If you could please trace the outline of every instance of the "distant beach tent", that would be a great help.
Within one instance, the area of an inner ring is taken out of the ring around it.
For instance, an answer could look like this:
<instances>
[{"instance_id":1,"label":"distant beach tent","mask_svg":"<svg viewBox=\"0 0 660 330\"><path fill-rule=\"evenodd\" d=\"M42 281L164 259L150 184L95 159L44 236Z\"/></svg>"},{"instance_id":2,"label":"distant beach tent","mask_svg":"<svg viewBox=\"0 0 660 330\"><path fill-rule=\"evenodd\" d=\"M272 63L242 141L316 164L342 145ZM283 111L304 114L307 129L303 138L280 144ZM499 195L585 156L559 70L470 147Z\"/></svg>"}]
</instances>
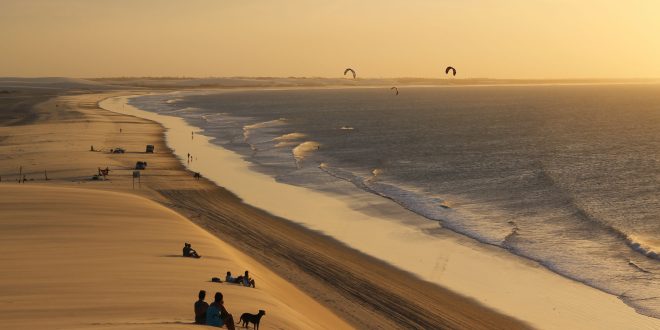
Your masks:
<instances>
[{"instance_id":1,"label":"distant beach tent","mask_svg":"<svg viewBox=\"0 0 660 330\"><path fill-rule=\"evenodd\" d=\"M457 71L456 70L456 69L451 66L448 66L445 71L446 75L447 73L448 75L451 70L453 74L453 76L456 76Z\"/></svg>"},{"instance_id":2,"label":"distant beach tent","mask_svg":"<svg viewBox=\"0 0 660 330\"><path fill-rule=\"evenodd\" d=\"M391 90L394 90L396 94L394 95L399 95L399 92L397 87L391 87Z\"/></svg>"},{"instance_id":3,"label":"distant beach tent","mask_svg":"<svg viewBox=\"0 0 660 330\"><path fill-rule=\"evenodd\" d=\"M146 153L153 153L154 151L154 145L146 145Z\"/></svg>"},{"instance_id":4,"label":"distant beach tent","mask_svg":"<svg viewBox=\"0 0 660 330\"><path fill-rule=\"evenodd\" d=\"M147 162L139 161L136 163L135 169L138 170L142 170L146 169L147 165Z\"/></svg>"},{"instance_id":5,"label":"distant beach tent","mask_svg":"<svg viewBox=\"0 0 660 330\"><path fill-rule=\"evenodd\" d=\"M356 73L353 69L349 68L346 68L344 72L344 76L345 75L349 72L351 72L354 80L355 78L356 80Z\"/></svg>"}]
</instances>

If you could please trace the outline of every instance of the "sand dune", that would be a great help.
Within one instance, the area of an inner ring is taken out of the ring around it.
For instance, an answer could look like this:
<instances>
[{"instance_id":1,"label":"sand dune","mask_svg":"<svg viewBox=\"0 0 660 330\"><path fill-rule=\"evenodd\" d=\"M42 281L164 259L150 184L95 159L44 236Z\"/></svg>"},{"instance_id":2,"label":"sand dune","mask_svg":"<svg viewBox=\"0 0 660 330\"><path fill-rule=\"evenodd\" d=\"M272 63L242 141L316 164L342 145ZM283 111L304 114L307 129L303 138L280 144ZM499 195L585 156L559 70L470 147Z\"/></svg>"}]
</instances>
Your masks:
<instances>
[{"instance_id":1,"label":"sand dune","mask_svg":"<svg viewBox=\"0 0 660 330\"><path fill-rule=\"evenodd\" d=\"M329 329L350 328L345 323L300 291L242 253L214 237L176 213L152 201L131 194L76 188L36 185L3 184L0 188L0 238L5 246L0 262L3 266L0 270L0 329L51 329L120 328L140 329L189 328L192 318L192 305L199 289L204 289L211 295L217 291L224 292L227 309L237 317L242 313L265 309L264 329L324 328ZM231 269L235 273L249 268L258 285L256 289L223 283L210 283L210 278ZM179 257L183 241L190 241L204 257L198 260Z\"/></svg>"}]
</instances>

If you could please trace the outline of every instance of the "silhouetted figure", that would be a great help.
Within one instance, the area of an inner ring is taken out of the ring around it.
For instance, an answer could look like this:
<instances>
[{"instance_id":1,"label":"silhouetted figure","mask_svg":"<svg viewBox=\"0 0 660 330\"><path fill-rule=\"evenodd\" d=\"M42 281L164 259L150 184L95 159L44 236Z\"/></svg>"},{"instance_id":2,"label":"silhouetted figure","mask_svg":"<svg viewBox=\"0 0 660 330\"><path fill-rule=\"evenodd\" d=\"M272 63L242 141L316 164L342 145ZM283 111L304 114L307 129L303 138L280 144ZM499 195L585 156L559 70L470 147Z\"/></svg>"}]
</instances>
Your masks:
<instances>
[{"instance_id":1,"label":"silhouetted figure","mask_svg":"<svg viewBox=\"0 0 660 330\"><path fill-rule=\"evenodd\" d=\"M242 283L244 286L251 287L255 288L255 281L251 278L249 276L249 272L246 270L244 274L244 276L242 276Z\"/></svg>"},{"instance_id":2,"label":"silhouetted figure","mask_svg":"<svg viewBox=\"0 0 660 330\"><path fill-rule=\"evenodd\" d=\"M202 175L198 172L196 172L194 173L194 177L196 180L200 180L201 176Z\"/></svg>"},{"instance_id":3,"label":"silhouetted figure","mask_svg":"<svg viewBox=\"0 0 660 330\"><path fill-rule=\"evenodd\" d=\"M200 290L198 295L199 299L195 302L194 306L195 318L195 323L198 324L206 324L206 315L209 304L204 301L206 293L204 290Z\"/></svg>"},{"instance_id":4,"label":"silhouetted figure","mask_svg":"<svg viewBox=\"0 0 660 330\"><path fill-rule=\"evenodd\" d=\"M193 249L192 250L191 244L187 243L184 243L183 254L184 257L200 258L200 257L197 252Z\"/></svg>"},{"instance_id":5,"label":"silhouetted figure","mask_svg":"<svg viewBox=\"0 0 660 330\"><path fill-rule=\"evenodd\" d=\"M224 308L223 294L217 291L214 298L214 302L210 304L207 310L206 315L206 324L211 326L220 327L226 325L229 330L235 330L233 316Z\"/></svg>"}]
</instances>

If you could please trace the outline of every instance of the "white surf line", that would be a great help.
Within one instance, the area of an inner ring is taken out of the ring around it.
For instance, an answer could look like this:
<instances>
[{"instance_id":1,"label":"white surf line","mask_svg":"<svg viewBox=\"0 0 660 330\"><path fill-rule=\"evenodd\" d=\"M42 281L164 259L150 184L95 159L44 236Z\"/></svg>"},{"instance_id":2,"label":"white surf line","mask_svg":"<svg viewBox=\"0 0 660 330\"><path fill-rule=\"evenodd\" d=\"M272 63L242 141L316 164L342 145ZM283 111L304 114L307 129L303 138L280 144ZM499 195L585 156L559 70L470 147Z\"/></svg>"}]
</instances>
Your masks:
<instances>
[{"instance_id":1,"label":"white surf line","mask_svg":"<svg viewBox=\"0 0 660 330\"><path fill-rule=\"evenodd\" d=\"M201 129L188 124L181 118L144 111L127 104L129 96L105 99L99 104L105 109L158 122L166 129L166 141L184 165L234 193L249 204L328 235L362 252L418 275L421 279L435 283L476 300L489 307L543 329L660 329L660 320L639 314L616 297L554 273L534 262L508 253L502 249L485 245L446 229L432 235L425 233L423 229L437 228L437 224L404 209L392 201L361 191L349 196L335 195L277 182L273 177L251 170L251 164L239 154L210 143L210 138L201 134ZM374 209L398 210L387 215L359 212L358 206ZM188 165L183 157L191 153L194 160Z\"/></svg>"}]
</instances>

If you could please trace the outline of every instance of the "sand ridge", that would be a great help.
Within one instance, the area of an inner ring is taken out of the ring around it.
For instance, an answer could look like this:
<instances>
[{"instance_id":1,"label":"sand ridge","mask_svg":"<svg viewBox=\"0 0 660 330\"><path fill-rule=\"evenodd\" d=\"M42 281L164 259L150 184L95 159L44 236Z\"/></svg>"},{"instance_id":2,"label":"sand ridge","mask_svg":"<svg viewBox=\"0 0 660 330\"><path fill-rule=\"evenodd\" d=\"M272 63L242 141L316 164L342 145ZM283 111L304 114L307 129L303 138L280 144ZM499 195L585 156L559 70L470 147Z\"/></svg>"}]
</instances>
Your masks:
<instances>
[{"instance_id":1,"label":"sand ridge","mask_svg":"<svg viewBox=\"0 0 660 330\"><path fill-rule=\"evenodd\" d=\"M234 248L221 241L174 212L150 200L131 194L81 188L12 183L0 186L0 237L6 248L0 259L3 266L0 272L0 310L1 328L13 329L56 328L76 329L101 327L153 329L166 328L188 328L192 319L192 305L199 289L205 289L210 297L216 291L224 292L227 309L238 318L242 312L256 313L259 308L268 311L263 320L264 329L290 329L297 328L320 329L351 328L333 314L275 274ZM225 270L232 270L235 274L249 268L257 284L256 289L223 283L210 283L211 276L222 276ZM183 241L190 241L203 256L200 260L180 257Z\"/></svg>"}]
</instances>

